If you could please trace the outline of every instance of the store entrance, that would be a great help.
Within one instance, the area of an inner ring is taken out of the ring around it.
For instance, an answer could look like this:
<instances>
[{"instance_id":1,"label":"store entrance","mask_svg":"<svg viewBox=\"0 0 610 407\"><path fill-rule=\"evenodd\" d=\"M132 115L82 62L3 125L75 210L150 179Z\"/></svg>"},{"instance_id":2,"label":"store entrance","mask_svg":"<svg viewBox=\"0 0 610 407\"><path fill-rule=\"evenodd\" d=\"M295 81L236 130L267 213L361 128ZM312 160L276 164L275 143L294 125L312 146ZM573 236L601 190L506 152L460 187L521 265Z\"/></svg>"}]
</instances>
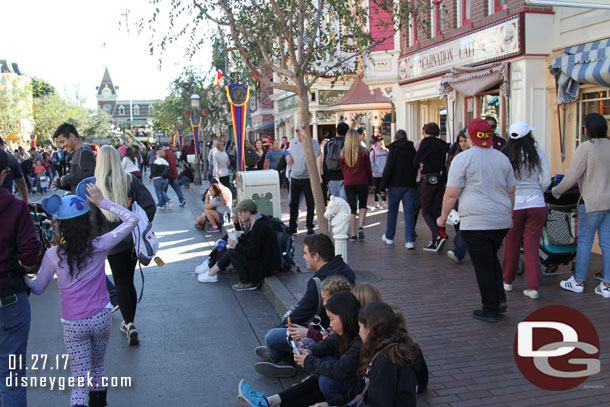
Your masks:
<instances>
[{"instance_id":1,"label":"store entrance","mask_svg":"<svg viewBox=\"0 0 610 407\"><path fill-rule=\"evenodd\" d=\"M420 127L428 123L433 122L439 125L441 132L440 136L444 140L446 140L446 106L445 99L435 98L419 102L419 117Z\"/></svg>"}]
</instances>

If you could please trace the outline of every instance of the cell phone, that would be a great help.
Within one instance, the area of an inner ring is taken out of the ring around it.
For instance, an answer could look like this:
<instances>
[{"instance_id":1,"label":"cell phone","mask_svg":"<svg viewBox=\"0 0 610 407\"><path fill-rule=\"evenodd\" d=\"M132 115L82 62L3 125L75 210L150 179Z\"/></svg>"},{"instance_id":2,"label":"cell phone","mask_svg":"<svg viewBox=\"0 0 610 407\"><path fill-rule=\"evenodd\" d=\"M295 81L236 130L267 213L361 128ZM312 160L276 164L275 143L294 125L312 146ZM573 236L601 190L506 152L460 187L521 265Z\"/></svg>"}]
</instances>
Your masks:
<instances>
[{"instance_id":1,"label":"cell phone","mask_svg":"<svg viewBox=\"0 0 610 407\"><path fill-rule=\"evenodd\" d=\"M447 218L451 223L455 225L459 223L460 221L460 216L458 212L454 209L452 209Z\"/></svg>"},{"instance_id":2,"label":"cell phone","mask_svg":"<svg viewBox=\"0 0 610 407\"><path fill-rule=\"evenodd\" d=\"M302 355L297 346L294 340L290 334L288 330L286 331L287 339L287 340L289 344L297 354L298 355Z\"/></svg>"}]
</instances>

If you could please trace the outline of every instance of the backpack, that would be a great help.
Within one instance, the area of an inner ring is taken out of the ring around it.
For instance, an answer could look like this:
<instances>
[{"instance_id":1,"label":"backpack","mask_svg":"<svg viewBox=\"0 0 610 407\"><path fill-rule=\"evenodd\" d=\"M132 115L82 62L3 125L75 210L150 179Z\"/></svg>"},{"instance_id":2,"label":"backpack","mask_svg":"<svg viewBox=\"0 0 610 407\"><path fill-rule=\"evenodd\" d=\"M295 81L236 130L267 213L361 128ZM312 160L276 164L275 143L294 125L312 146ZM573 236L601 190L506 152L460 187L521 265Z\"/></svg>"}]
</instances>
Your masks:
<instances>
[{"instance_id":1,"label":"backpack","mask_svg":"<svg viewBox=\"0 0 610 407\"><path fill-rule=\"evenodd\" d=\"M246 167L253 168L251 167L256 167L258 163L258 156L256 150L252 149L246 149L245 154L245 161Z\"/></svg>"},{"instance_id":2,"label":"backpack","mask_svg":"<svg viewBox=\"0 0 610 407\"><path fill-rule=\"evenodd\" d=\"M132 231L132 236L134 244L134 249L141 264L148 265L158 252L159 248L159 242L152 228L153 224L148 219L146 212L134 201L132 204L132 212L139 218L138 223Z\"/></svg>"},{"instance_id":3,"label":"backpack","mask_svg":"<svg viewBox=\"0 0 610 407\"><path fill-rule=\"evenodd\" d=\"M285 170L287 166L285 154L285 150L281 150L283 153L280 159L276 168L277 171L279 172Z\"/></svg>"},{"instance_id":4,"label":"backpack","mask_svg":"<svg viewBox=\"0 0 610 407\"><path fill-rule=\"evenodd\" d=\"M163 173L162 171L161 177L164 178L169 179L171 175L170 170L169 164L168 166L164 166Z\"/></svg>"},{"instance_id":5,"label":"backpack","mask_svg":"<svg viewBox=\"0 0 610 407\"><path fill-rule=\"evenodd\" d=\"M340 154L344 146L345 141L345 137L335 137L327 143L327 152L325 158L326 169L330 171L341 171L340 162Z\"/></svg>"},{"instance_id":6,"label":"backpack","mask_svg":"<svg viewBox=\"0 0 610 407\"><path fill-rule=\"evenodd\" d=\"M269 221L273 229L276 233L277 240L281 255L281 265L280 270L288 270L295 266L294 255L295 250L292 235L288 234L286 225L278 219L274 218L266 217Z\"/></svg>"}]
</instances>

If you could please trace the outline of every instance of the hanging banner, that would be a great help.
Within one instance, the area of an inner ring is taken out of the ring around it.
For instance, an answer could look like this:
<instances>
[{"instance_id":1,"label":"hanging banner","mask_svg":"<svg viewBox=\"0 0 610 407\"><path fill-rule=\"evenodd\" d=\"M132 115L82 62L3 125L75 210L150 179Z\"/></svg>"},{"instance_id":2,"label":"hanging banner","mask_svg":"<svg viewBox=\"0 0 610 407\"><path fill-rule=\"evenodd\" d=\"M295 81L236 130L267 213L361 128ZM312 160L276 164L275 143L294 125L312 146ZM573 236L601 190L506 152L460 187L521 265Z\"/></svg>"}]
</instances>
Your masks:
<instances>
[{"instance_id":1,"label":"hanging banner","mask_svg":"<svg viewBox=\"0 0 610 407\"><path fill-rule=\"evenodd\" d=\"M190 119L193 131L194 141L196 153L196 161L199 165L200 163L200 157L199 136L199 128L201 120L201 116L191 116Z\"/></svg>"},{"instance_id":2,"label":"hanging banner","mask_svg":"<svg viewBox=\"0 0 610 407\"><path fill-rule=\"evenodd\" d=\"M178 133L179 147L180 145L180 151L182 151L183 145L183 138L184 128L181 127L177 129Z\"/></svg>"},{"instance_id":3,"label":"hanging banner","mask_svg":"<svg viewBox=\"0 0 610 407\"><path fill-rule=\"evenodd\" d=\"M238 84L233 84L225 87L228 99L231 105L231 113L233 125L234 140L236 148L237 160L237 165L238 171L244 171L244 145L247 109L245 107L249 99L249 86Z\"/></svg>"}]
</instances>

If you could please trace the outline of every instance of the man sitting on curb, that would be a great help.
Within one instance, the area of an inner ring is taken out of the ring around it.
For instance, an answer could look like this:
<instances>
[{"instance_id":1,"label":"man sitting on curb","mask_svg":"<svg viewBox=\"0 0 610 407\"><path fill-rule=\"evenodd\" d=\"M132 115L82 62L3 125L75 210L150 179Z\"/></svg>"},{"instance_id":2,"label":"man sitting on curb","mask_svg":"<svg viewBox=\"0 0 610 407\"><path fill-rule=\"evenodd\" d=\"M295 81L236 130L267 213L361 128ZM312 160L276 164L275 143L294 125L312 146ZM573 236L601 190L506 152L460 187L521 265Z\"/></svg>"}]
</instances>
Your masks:
<instances>
[{"instance_id":1,"label":"man sitting on curb","mask_svg":"<svg viewBox=\"0 0 610 407\"><path fill-rule=\"evenodd\" d=\"M250 225L249 230L236 240L229 237L227 244L228 249L227 256L228 261L239 275L240 283L233 285L232 288L237 291L256 290L265 277L280 269L281 265L281 255L276 235L268 218L258 213L256 204L253 200L247 199L240 202L236 209L237 214L242 222ZM217 264L206 274L201 274L197 280L201 282L217 282L217 273L221 270L225 269L228 264Z\"/></svg>"},{"instance_id":2,"label":"man sitting on curb","mask_svg":"<svg viewBox=\"0 0 610 407\"><path fill-rule=\"evenodd\" d=\"M306 235L304 242L304 258L308 268L316 273L308 282L305 294L302 298L282 319L278 327L270 330L265 337L265 346L260 346L255 349L256 354L266 361L257 363L253 366L257 372L266 377L290 377L295 375L296 370L293 366L293 355L291 346L287 343L287 319L289 315L291 323L305 326L311 318L319 312L322 319L322 325L328 326L328 318L323 310L319 284L326 278L332 275L340 275L346 278L354 285L355 275L351 268L344 262L341 255L335 255L333 242L326 234ZM281 361L290 363L290 365L278 365Z\"/></svg>"}]
</instances>

